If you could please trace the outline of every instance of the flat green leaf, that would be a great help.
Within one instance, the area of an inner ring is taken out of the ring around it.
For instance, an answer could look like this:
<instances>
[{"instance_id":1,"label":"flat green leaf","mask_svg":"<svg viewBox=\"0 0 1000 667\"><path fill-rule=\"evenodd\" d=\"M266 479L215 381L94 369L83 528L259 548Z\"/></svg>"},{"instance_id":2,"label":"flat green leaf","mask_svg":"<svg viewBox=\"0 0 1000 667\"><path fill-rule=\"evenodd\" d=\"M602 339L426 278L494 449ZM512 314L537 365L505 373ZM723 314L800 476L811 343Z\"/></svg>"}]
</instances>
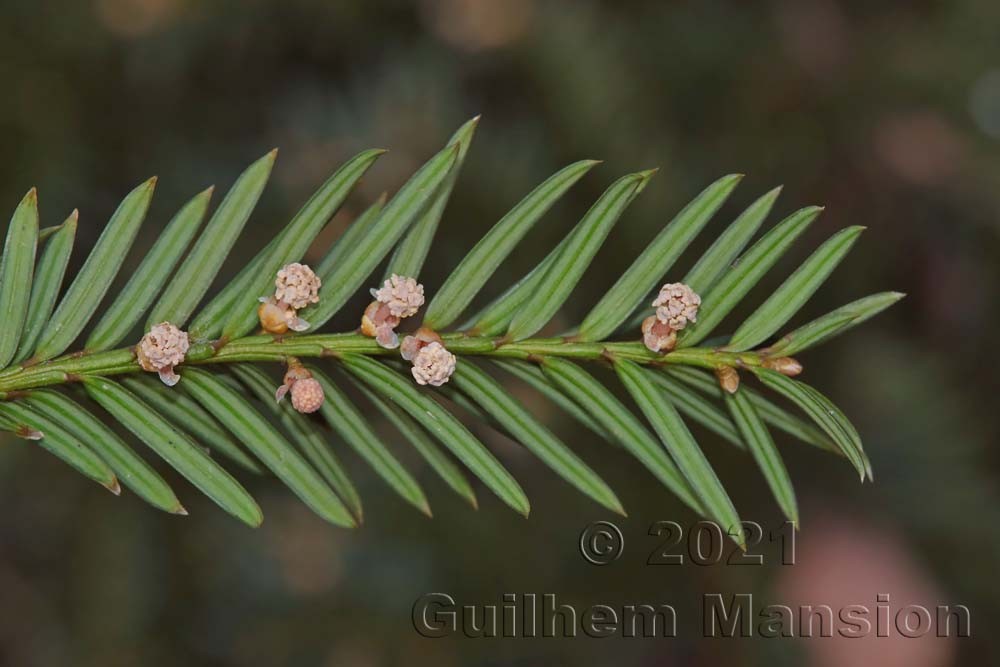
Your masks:
<instances>
[{"instance_id":1,"label":"flat green leaf","mask_svg":"<svg viewBox=\"0 0 1000 667\"><path fill-rule=\"evenodd\" d=\"M484 445L459 421L414 384L411 380L403 377L377 361L359 355L345 354L339 359L345 368L365 383L374 391L402 409L436 437L477 477L511 508L525 516L530 512L530 504L519 484Z\"/></svg>"},{"instance_id":2,"label":"flat green leaf","mask_svg":"<svg viewBox=\"0 0 1000 667\"><path fill-rule=\"evenodd\" d=\"M292 443L298 446L303 455L344 502L359 523L363 520L363 509L360 496L357 490L327 439L320 431L316 423L307 416L294 410L289 401L277 403L274 398L274 381L263 371L251 364L233 364L230 369L257 398L260 402L268 406L291 439Z\"/></svg>"},{"instance_id":3,"label":"flat green leaf","mask_svg":"<svg viewBox=\"0 0 1000 667\"><path fill-rule=\"evenodd\" d=\"M37 242L40 244L64 228L64 223L62 224L41 228L38 233Z\"/></svg>"},{"instance_id":4,"label":"flat green leaf","mask_svg":"<svg viewBox=\"0 0 1000 667\"><path fill-rule=\"evenodd\" d=\"M780 185L759 198L739 215L713 243L686 275L681 282L688 285L696 293L705 294L715 285L719 278L730 266L757 231L769 213L781 190ZM644 320L652 313L651 303L656 297L655 293L648 296L639 306L633 316L620 330L625 331L632 331L639 328Z\"/></svg>"},{"instance_id":5,"label":"flat green leaf","mask_svg":"<svg viewBox=\"0 0 1000 667\"><path fill-rule=\"evenodd\" d=\"M247 454L225 429L203 408L197 402L180 390L165 386L155 375L145 375L141 377L123 377L120 382L129 390L151 405L155 405L157 409L167 420L192 437L194 441L209 448L213 452L218 452L247 471L257 474L264 474L265 470L254 458Z\"/></svg>"},{"instance_id":6,"label":"flat green leaf","mask_svg":"<svg viewBox=\"0 0 1000 667\"><path fill-rule=\"evenodd\" d=\"M201 309L190 326L189 334L196 340L206 340L218 337L235 301L249 293L251 283L264 272L264 264L280 240L280 234L264 248L239 272L235 278ZM381 197L349 226L346 232L336 240L328 253L314 270L324 283L328 280L333 267L337 265L345 252L351 248L360 228L366 230L369 223L377 219L378 214L385 202L385 192Z\"/></svg>"},{"instance_id":7,"label":"flat green leaf","mask_svg":"<svg viewBox=\"0 0 1000 667\"><path fill-rule=\"evenodd\" d=\"M545 325L562 305L573 290L615 224L628 206L644 188L656 170L651 170L625 176L612 184L584 216L568 237L569 242L546 272L545 278L514 315L507 336L513 340L520 340L530 337Z\"/></svg>"},{"instance_id":8,"label":"flat green leaf","mask_svg":"<svg viewBox=\"0 0 1000 667\"><path fill-rule=\"evenodd\" d=\"M528 273L472 317L460 327L471 335L490 336L498 335L507 329L515 315L524 303L536 293L547 279L546 275L572 241L579 224L561 241ZM644 184L638 189L637 194L644 188Z\"/></svg>"},{"instance_id":9,"label":"flat green leaf","mask_svg":"<svg viewBox=\"0 0 1000 667\"><path fill-rule=\"evenodd\" d=\"M805 443L842 456L842 453L824 433L785 409L775 404L748 387L742 385L739 390L747 396L762 418L769 424ZM705 395L721 399L722 392L716 379L706 371L686 366L672 365L663 368L666 374L694 388Z\"/></svg>"},{"instance_id":10,"label":"flat green leaf","mask_svg":"<svg viewBox=\"0 0 1000 667\"><path fill-rule=\"evenodd\" d=\"M705 189L693 200L651 241L640 255L586 316L575 338L584 341L602 340L615 331L642 302L646 294L656 287L678 258L727 199L743 176L735 173L719 179Z\"/></svg>"},{"instance_id":11,"label":"flat green leaf","mask_svg":"<svg viewBox=\"0 0 1000 667\"><path fill-rule=\"evenodd\" d=\"M460 327L471 335L488 336L495 336L507 329L515 314L529 297L536 292L546 277L548 271L571 241L572 233L566 237L540 262L526 275L505 291Z\"/></svg>"},{"instance_id":12,"label":"flat green leaf","mask_svg":"<svg viewBox=\"0 0 1000 667\"><path fill-rule=\"evenodd\" d=\"M387 193L383 192L376 201L361 213L333 243L318 265L315 269L316 274L326 283L331 273L352 250L358 240L367 234L374 223L378 221L381 212L387 202Z\"/></svg>"},{"instance_id":13,"label":"flat green leaf","mask_svg":"<svg viewBox=\"0 0 1000 667\"><path fill-rule=\"evenodd\" d=\"M301 259L312 242L331 218L335 215L356 185L374 163L385 151L377 149L362 152L340 167L310 198L292 220L268 247L265 260L254 274L232 302L231 313L222 333L223 338L232 339L246 335L258 324L257 309L259 304L256 297L267 296L273 293L276 274L285 264Z\"/></svg>"},{"instance_id":14,"label":"flat green leaf","mask_svg":"<svg viewBox=\"0 0 1000 667\"><path fill-rule=\"evenodd\" d=\"M458 155L448 175L420 218L410 226L409 230L397 247L386 268L385 279L394 274L416 278L420 274L439 224L469 148L479 120L479 115L462 125L449 140L449 145L458 145Z\"/></svg>"},{"instance_id":15,"label":"flat green leaf","mask_svg":"<svg viewBox=\"0 0 1000 667\"><path fill-rule=\"evenodd\" d=\"M18 424L12 419L3 414L0 414L0 430L17 435Z\"/></svg>"},{"instance_id":16,"label":"flat green leaf","mask_svg":"<svg viewBox=\"0 0 1000 667\"><path fill-rule=\"evenodd\" d=\"M830 400L812 387L765 368L753 367L752 370L764 385L787 398L805 412L834 442L856 469L863 480L865 476L872 477L871 466L863 450L860 436L846 417Z\"/></svg>"},{"instance_id":17,"label":"flat green leaf","mask_svg":"<svg viewBox=\"0 0 1000 667\"><path fill-rule=\"evenodd\" d=\"M157 323L166 321L182 328L207 291L230 252L256 205L270 175L277 153L276 148L253 163L240 175L206 225L202 233L149 314L146 324L147 330Z\"/></svg>"},{"instance_id":18,"label":"flat green leaf","mask_svg":"<svg viewBox=\"0 0 1000 667\"><path fill-rule=\"evenodd\" d=\"M536 188L511 210L478 242L453 271L427 307L424 318L424 325L433 329L443 329L455 321L525 235L564 194L600 161L584 160L569 165L549 178Z\"/></svg>"},{"instance_id":19,"label":"flat green leaf","mask_svg":"<svg viewBox=\"0 0 1000 667\"><path fill-rule=\"evenodd\" d=\"M542 362L542 370L555 386L574 400L599 423L620 444L636 458L672 492L686 504L700 514L706 514L701 503L664 448L631 412L603 385L574 363L562 359L546 357Z\"/></svg>"},{"instance_id":20,"label":"flat green leaf","mask_svg":"<svg viewBox=\"0 0 1000 667\"><path fill-rule=\"evenodd\" d=\"M713 403L704 397L685 388L682 384L666 374L660 373L653 373L648 376L663 390L666 397L680 412L712 431L735 446L741 448L745 447L732 420L726 413Z\"/></svg>"},{"instance_id":21,"label":"flat green leaf","mask_svg":"<svg viewBox=\"0 0 1000 667\"><path fill-rule=\"evenodd\" d=\"M351 380L365 396L374 404L376 408L419 453L430 466L452 490L465 500L474 508L478 508L478 502L474 491L459 467L448 457L430 437L428 433L409 416L351 376Z\"/></svg>"},{"instance_id":22,"label":"flat green leaf","mask_svg":"<svg viewBox=\"0 0 1000 667\"><path fill-rule=\"evenodd\" d=\"M753 348L773 335L804 305L847 254L865 227L853 226L840 231L825 242L752 314L741 324L726 347L732 350L741 351Z\"/></svg>"},{"instance_id":23,"label":"flat green leaf","mask_svg":"<svg viewBox=\"0 0 1000 667\"><path fill-rule=\"evenodd\" d=\"M764 194L742 212L713 243L689 271L682 281L698 294L706 294L743 250L746 245L756 233L771 210L782 188L779 186Z\"/></svg>"},{"instance_id":24,"label":"flat green leaf","mask_svg":"<svg viewBox=\"0 0 1000 667\"><path fill-rule=\"evenodd\" d=\"M481 422L502 433L506 433L502 426L487 412L449 382L437 387L430 388L426 390L429 395L446 409L449 409L449 402L460 408L477 422ZM399 373L408 379L412 378L411 370L413 365L401 359L383 358L381 363Z\"/></svg>"},{"instance_id":25,"label":"flat green leaf","mask_svg":"<svg viewBox=\"0 0 1000 667\"><path fill-rule=\"evenodd\" d=\"M712 331L779 259L801 233L816 219L823 209L819 207L807 207L792 214L768 232L743 255L702 298L697 321L688 325L677 337L677 347L691 347L706 338Z\"/></svg>"},{"instance_id":26,"label":"flat green leaf","mask_svg":"<svg viewBox=\"0 0 1000 667\"><path fill-rule=\"evenodd\" d=\"M156 183L155 176L132 190L119 205L84 264L65 294L45 328L33 357L37 361L46 360L61 354L69 347L93 316L119 270L145 217Z\"/></svg>"},{"instance_id":27,"label":"flat green leaf","mask_svg":"<svg viewBox=\"0 0 1000 667\"><path fill-rule=\"evenodd\" d=\"M220 422L313 511L318 515L333 524L348 527L356 527L356 522L342 501L324 482L315 471L280 433L255 410L242 395L211 374L203 370L186 367L183 372L181 381L188 392Z\"/></svg>"},{"instance_id":28,"label":"flat green leaf","mask_svg":"<svg viewBox=\"0 0 1000 667\"><path fill-rule=\"evenodd\" d=\"M261 511L255 500L229 473L213 460L192 440L164 418L150 405L143 401L119 384L108 379L96 377L84 377L83 381L88 394L128 430L224 510L252 527L259 526L263 519Z\"/></svg>"},{"instance_id":29,"label":"flat green leaf","mask_svg":"<svg viewBox=\"0 0 1000 667\"><path fill-rule=\"evenodd\" d=\"M68 263L76 234L78 213L75 209L47 240L35 269L28 309L20 342L14 361L20 362L28 358L34 351L37 342L53 311Z\"/></svg>"},{"instance_id":30,"label":"flat green leaf","mask_svg":"<svg viewBox=\"0 0 1000 667\"><path fill-rule=\"evenodd\" d=\"M886 309L906 295L898 292L883 292L854 301L806 324L785 335L766 350L768 356L789 356L806 349L813 347L858 325Z\"/></svg>"},{"instance_id":31,"label":"flat green leaf","mask_svg":"<svg viewBox=\"0 0 1000 667\"><path fill-rule=\"evenodd\" d=\"M424 213L448 175L458 155L459 145L450 145L435 155L416 172L382 210L377 219L363 236L359 236L350 250L323 280L319 295L320 302L300 312L300 316L310 323L313 329L320 327L330 319L358 289L411 225Z\"/></svg>"},{"instance_id":32,"label":"flat green leaf","mask_svg":"<svg viewBox=\"0 0 1000 667\"><path fill-rule=\"evenodd\" d=\"M436 398L444 397L462 409L477 420L488 424L499 431L505 433L505 429L489 414L485 410L472 400L465 394L459 391L449 383L435 388L434 393ZM394 364L386 364L395 368L406 375L409 370L405 367L399 367Z\"/></svg>"},{"instance_id":33,"label":"flat green leaf","mask_svg":"<svg viewBox=\"0 0 1000 667\"><path fill-rule=\"evenodd\" d=\"M0 414L16 424L41 433L43 437L35 442L40 446L59 458L85 476L99 483L116 495L120 494L120 485L112 470L96 453L86 446L72 433L44 413L32 410L19 401L0 402Z\"/></svg>"},{"instance_id":34,"label":"flat green leaf","mask_svg":"<svg viewBox=\"0 0 1000 667\"><path fill-rule=\"evenodd\" d=\"M497 366L529 385L566 412L580 423L603 439L617 445L618 443L590 414L552 384L538 366L530 362L514 359L497 359L492 362Z\"/></svg>"},{"instance_id":35,"label":"flat green leaf","mask_svg":"<svg viewBox=\"0 0 1000 667\"><path fill-rule=\"evenodd\" d=\"M428 516L432 515L426 496L416 480L387 448L368 424L368 420L362 414L347 395L323 373L314 367L310 369L315 379L319 381L324 390L325 398L319 412L341 438L353 448L400 497Z\"/></svg>"},{"instance_id":36,"label":"flat green leaf","mask_svg":"<svg viewBox=\"0 0 1000 667\"><path fill-rule=\"evenodd\" d=\"M625 514L620 501L608 485L581 459L519 403L511 397L508 391L493 378L468 360L464 360L457 368L450 381L454 384L501 424L512 436L567 482L603 506L621 515Z\"/></svg>"},{"instance_id":37,"label":"flat green leaf","mask_svg":"<svg viewBox=\"0 0 1000 667\"><path fill-rule=\"evenodd\" d=\"M822 431L764 397L746 388L744 391L765 422L803 442L839 456L844 456L840 449Z\"/></svg>"},{"instance_id":38,"label":"flat green leaf","mask_svg":"<svg viewBox=\"0 0 1000 667\"><path fill-rule=\"evenodd\" d=\"M85 347L90 351L106 350L121 342L151 305L169 278L173 276L173 271L201 224L208 206L214 188L210 187L194 197L175 215L92 332Z\"/></svg>"},{"instance_id":39,"label":"flat green leaf","mask_svg":"<svg viewBox=\"0 0 1000 667\"><path fill-rule=\"evenodd\" d=\"M170 513L183 515L187 513L170 487L157 472L114 432L93 415L68 397L51 390L33 391L26 402L28 406L51 417L84 441L109 465L121 483L130 489L153 506Z\"/></svg>"},{"instance_id":40,"label":"flat green leaf","mask_svg":"<svg viewBox=\"0 0 1000 667\"><path fill-rule=\"evenodd\" d=\"M725 393L724 400L744 440L748 443L751 453L764 476L774 496L787 519L798 525L798 512L795 494L789 475L775 444L763 421L744 392L738 390L735 394Z\"/></svg>"},{"instance_id":41,"label":"flat green leaf","mask_svg":"<svg viewBox=\"0 0 1000 667\"><path fill-rule=\"evenodd\" d=\"M16 209L10 222L0 263L0 320L4 324L0 329L0 368L6 367L13 359L19 343L28 310L35 260L36 249L39 230L37 198L36 189L32 188L24 197Z\"/></svg>"},{"instance_id":42,"label":"flat green leaf","mask_svg":"<svg viewBox=\"0 0 1000 667\"><path fill-rule=\"evenodd\" d=\"M363 522L364 516L363 507L360 495L340 460L336 455L327 439L312 422L295 411L290 404L279 407L279 420L299 447L308 461L335 491L349 509L359 525Z\"/></svg>"},{"instance_id":43,"label":"flat green leaf","mask_svg":"<svg viewBox=\"0 0 1000 667\"><path fill-rule=\"evenodd\" d=\"M685 478L700 499L708 517L717 521L742 546L746 546L739 517L728 494L702 451L672 404L662 399L657 386L647 374L654 371L648 371L631 361L619 359L613 362L619 378L657 433Z\"/></svg>"}]
</instances>

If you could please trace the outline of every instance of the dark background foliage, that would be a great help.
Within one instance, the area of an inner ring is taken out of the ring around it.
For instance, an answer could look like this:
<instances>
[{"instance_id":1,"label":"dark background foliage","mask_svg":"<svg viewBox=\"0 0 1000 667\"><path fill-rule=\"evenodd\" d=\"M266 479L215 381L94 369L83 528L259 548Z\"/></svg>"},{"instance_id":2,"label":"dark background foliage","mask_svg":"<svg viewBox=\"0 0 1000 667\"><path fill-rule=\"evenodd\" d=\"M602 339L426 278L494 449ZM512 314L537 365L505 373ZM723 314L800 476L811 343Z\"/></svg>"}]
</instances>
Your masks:
<instances>
[{"instance_id":1,"label":"dark background foliage","mask_svg":"<svg viewBox=\"0 0 1000 667\"><path fill-rule=\"evenodd\" d=\"M857 248L801 316L817 315L867 293L896 288L909 298L864 327L803 356L808 380L833 397L860 427L875 467L877 483L860 486L848 465L803 445L781 441L803 508L796 566L646 566L657 539L645 534L653 520L695 520L641 468L512 384L618 491L631 517L620 521L627 545L621 561L598 569L580 559L575 541L586 522L609 517L508 441L483 432L532 498L533 514L526 522L483 492L478 513L461 505L426 469L420 473L436 515L429 521L398 500L358 460L348 457L366 503L366 526L352 533L324 525L273 480L245 480L261 501L267 521L255 532L232 521L178 480L190 518L161 515L127 494L117 499L22 441L5 439L0 447L0 663L22 665L178 665L573 664L587 658L620 664L928 665L992 664L1000 657L991 629L1000 608L995 562L1000 551L995 354L1000 279L1000 4L984 0L897 2L789 0L762 3L433 0L406 2L107 0L45 3L5 0L0 15L0 201L8 212L31 185L39 186L43 225L57 224L75 206L81 210L78 246L89 249L117 202L133 184L158 173L158 191L132 266L183 200L212 182L226 188L242 167L274 146L282 147L274 176L226 270L231 273L273 233L337 164L364 146L391 148L336 220L338 230L384 189L391 191L467 117L484 116L424 277L430 292L497 217L544 177L575 158L604 159L496 276L495 292L532 266L616 175L658 165L660 172L605 245L562 317L580 317L673 213L718 175L736 171L748 174L711 229L716 233L759 193L784 182L775 217L810 203L828 206L803 242L752 295L757 303L820 239L849 224L869 227ZM682 620L677 639L474 640L421 638L411 628L410 609L419 594L446 590L465 604L497 603L504 592L554 593L574 605L672 602ZM752 591L762 603L875 606L877 593L891 593L894 604L966 604L972 611L972 639L701 640L700 595ZM698 433L745 518L776 528L781 517L752 461L709 434ZM416 469L414 452L395 448Z\"/></svg>"}]
</instances>

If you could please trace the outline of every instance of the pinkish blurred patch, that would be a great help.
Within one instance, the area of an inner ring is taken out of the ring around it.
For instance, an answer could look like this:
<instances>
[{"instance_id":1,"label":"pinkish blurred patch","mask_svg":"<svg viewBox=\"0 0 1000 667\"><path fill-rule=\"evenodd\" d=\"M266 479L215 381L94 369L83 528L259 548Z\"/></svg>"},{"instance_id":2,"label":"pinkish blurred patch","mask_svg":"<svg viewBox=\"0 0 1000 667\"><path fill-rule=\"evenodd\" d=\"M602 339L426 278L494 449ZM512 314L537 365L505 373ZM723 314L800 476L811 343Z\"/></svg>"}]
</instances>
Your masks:
<instances>
[{"instance_id":1,"label":"pinkish blurred patch","mask_svg":"<svg viewBox=\"0 0 1000 667\"><path fill-rule=\"evenodd\" d=\"M871 525L859 520L828 516L810 521L808 528L799 533L796 564L786 569L778 583L776 595L782 602L794 608L806 605L827 605L835 610L860 604L871 610L872 632L857 638L844 637L835 632L829 637L813 636L801 643L812 667L842 667L846 665L877 665L881 667L944 667L956 664L956 638L937 637L934 629L916 638L906 637L896 629L897 613L909 605L921 605L933 613L938 605L961 603L949 598L914 557L914 548L906 543L905 537L888 528ZM889 606L887 637L880 637L876 631L876 607L885 604ZM878 595L889 595L888 603L878 601Z\"/></svg>"}]
</instances>

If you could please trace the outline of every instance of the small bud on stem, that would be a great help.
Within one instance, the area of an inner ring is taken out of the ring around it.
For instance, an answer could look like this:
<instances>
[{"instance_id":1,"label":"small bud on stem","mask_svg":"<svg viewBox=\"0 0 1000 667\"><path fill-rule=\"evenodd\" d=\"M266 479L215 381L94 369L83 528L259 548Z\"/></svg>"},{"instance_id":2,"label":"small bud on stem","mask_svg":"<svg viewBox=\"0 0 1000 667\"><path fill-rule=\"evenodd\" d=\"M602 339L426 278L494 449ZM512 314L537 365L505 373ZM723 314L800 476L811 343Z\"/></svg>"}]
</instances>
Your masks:
<instances>
[{"instance_id":1,"label":"small bud on stem","mask_svg":"<svg viewBox=\"0 0 1000 667\"><path fill-rule=\"evenodd\" d=\"M655 316L649 316L643 321L641 329L643 334L643 341L645 346L650 350L654 352L668 352L674 349L676 342L676 332L667 324L661 321Z\"/></svg>"},{"instance_id":2,"label":"small bud on stem","mask_svg":"<svg viewBox=\"0 0 1000 667\"><path fill-rule=\"evenodd\" d=\"M263 330L268 333L282 335L290 329L297 332L306 331L311 325L297 315L297 311L319 301L318 292L322 282L309 266L298 263L289 263L278 271L275 283L275 292L273 296L259 298L261 304L258 308L258 316Z\"/></svg>"},{"instance_id":3,"label":"small bud on stem","mask_svg":"<svg viewBox=\"0 0 1000 667\"><path fill-rule=\"evenodd\" d=\"M766 368L776 371L784 375L791 377L799 375L803 370L803 366L795 359L791 357L778 357L776 358L767 358L763 360L762 365Z\"/></svg>"},{"instance_id":4,"label":"small bud on stem","mask_svg":"<svg viewBox=\"0 0 1000 667\"><path fill-rule=\"evenodd\" d=\"M422 346L413 359L413 366L411 373L418 384L423 385L440 386L447 382L456 368L457 359L455 355L447 350L440 342L434 341Z\"/></svg>"},{"instance_id":5,"label":"small bud on stem","mask_svg":"<svg viewBox=\"0 0 1000 667\"><path fill-rule=\"evenodd\" d=\"M641 327L644 345L653 352L669 352L675 348L677 336L676 332L685 328L689 322L695 322L701 299L690 287L682 283L667 283L662 286L657 297L652 303L655 313L644 320Z\"/></svg>"},{"instance_id":6,"label":"small bud on stem","mask_svg":"<svg viewBox=\"0 0 1000 667\"><path fill-rule=\"evenodd\" d=\"M714 371L720 387L727 393L734 394L738 390L740 382L740 378L738 373L735 368L728 366L721 366Z\"/></svg>"},{"instance_id":7,"label":"small bud on stem","mask_svg":"<svg viewBox=\"0 0 1000 667\"><path fill-rule=\"evenodd\" d=\"M190 345L188 334L167 321L153 326L143 337L135 350L139 365L145 370L151 372L157 372L161 380L168 386L174 386L181 378L174 371L174 366L181 364L184 360Z\"/></svg>"},{"instance_id":8,"label":"small bud on stem","mask_svg":"<svg viewBox=\"0 0 1000 667\"><path fill-rule=\"evenodd\" d=\"M366 309L363 315L360 331L364 335L375 338L380 346L387 349L396 349L400 344L395 329L402 319L415 315L424 302L424 287L413 278L392 274L379 289L372 288L370 292L375 299Z\"/></svg>"},{"instance_id":9,"label":"small bud on stem","mask_svg":"<svg viewBox=\"0 0 1000 667\"><path fill-rule=\"evenodd\" d=\"M681 283L669 283L662 286L658 295L652 304L656 311L656 316L659 321L669 326L675 331L684 329L689 322L695 322L701 299L688 285Z\"/></svg>"},{"instance_id":10,"label":"small bud on stem","mask_svg":"<svg viewBox=\"0 0 1000 667\"><path fill-rule=\"evenodd\" d=\"M23 424L22 424L15 427L14 434L19 438L38 441L44 438L44 434L42 432Z\"/></svg>"},{"instance_id":11,"label":"small bud on stem","mask_svg":"<svg viewBox=\"0 0 1000 667\"><path fill-rule=\"evenodd\" d=\"M282 385L275 391L275 399L279 402L290 392L293 409L301 413L308 414L316 411L321 407L325 397L322 387L319 382L314 379L310 371L303 366L295 357L289 357L288 362L288 369L285 374Z\"/></svg>"}]
</instances>

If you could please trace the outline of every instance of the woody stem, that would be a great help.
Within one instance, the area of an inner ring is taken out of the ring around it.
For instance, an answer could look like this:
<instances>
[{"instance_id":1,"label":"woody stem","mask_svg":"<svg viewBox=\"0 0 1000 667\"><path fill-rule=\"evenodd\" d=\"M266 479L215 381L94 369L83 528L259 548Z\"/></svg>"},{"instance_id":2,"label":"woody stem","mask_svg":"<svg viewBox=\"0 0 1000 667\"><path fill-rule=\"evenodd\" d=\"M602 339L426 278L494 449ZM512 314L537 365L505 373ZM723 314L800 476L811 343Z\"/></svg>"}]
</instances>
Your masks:
<instances>
[{"instance_id":1,"label":"woody stem","mask_svg":"<svg viewBox=\"0 0 1000 667\"><path fill-rule=\"evenodd\" d=\"M533 339L511 342L499 338L452 333L441 335L445 345L453 354L502 358L531 359L548 356L600 361L612 358L628 359L646 365L681 364L713 369L722 366L744 367L761 365L761 357L755 352L729 352L708 348L683 348L664 354L653 353L637 342L576 342L561 338ZM376 356L399 355L398 351L381 348L372 338L352 333L297 335L288 337L272 336L251 336L230 341L220 345L220 341L193 344L187 353L185 363L195 365L260 361L284 362L290 357L315 358L329 357L336 358L346 354ZM141 371L131 347L111 351L90 353L75 353L31 365L15 366L0 372L0 398L8 398L10 393L76 381L81 375L110 376Z\"/></svg>"}]
</instances>

